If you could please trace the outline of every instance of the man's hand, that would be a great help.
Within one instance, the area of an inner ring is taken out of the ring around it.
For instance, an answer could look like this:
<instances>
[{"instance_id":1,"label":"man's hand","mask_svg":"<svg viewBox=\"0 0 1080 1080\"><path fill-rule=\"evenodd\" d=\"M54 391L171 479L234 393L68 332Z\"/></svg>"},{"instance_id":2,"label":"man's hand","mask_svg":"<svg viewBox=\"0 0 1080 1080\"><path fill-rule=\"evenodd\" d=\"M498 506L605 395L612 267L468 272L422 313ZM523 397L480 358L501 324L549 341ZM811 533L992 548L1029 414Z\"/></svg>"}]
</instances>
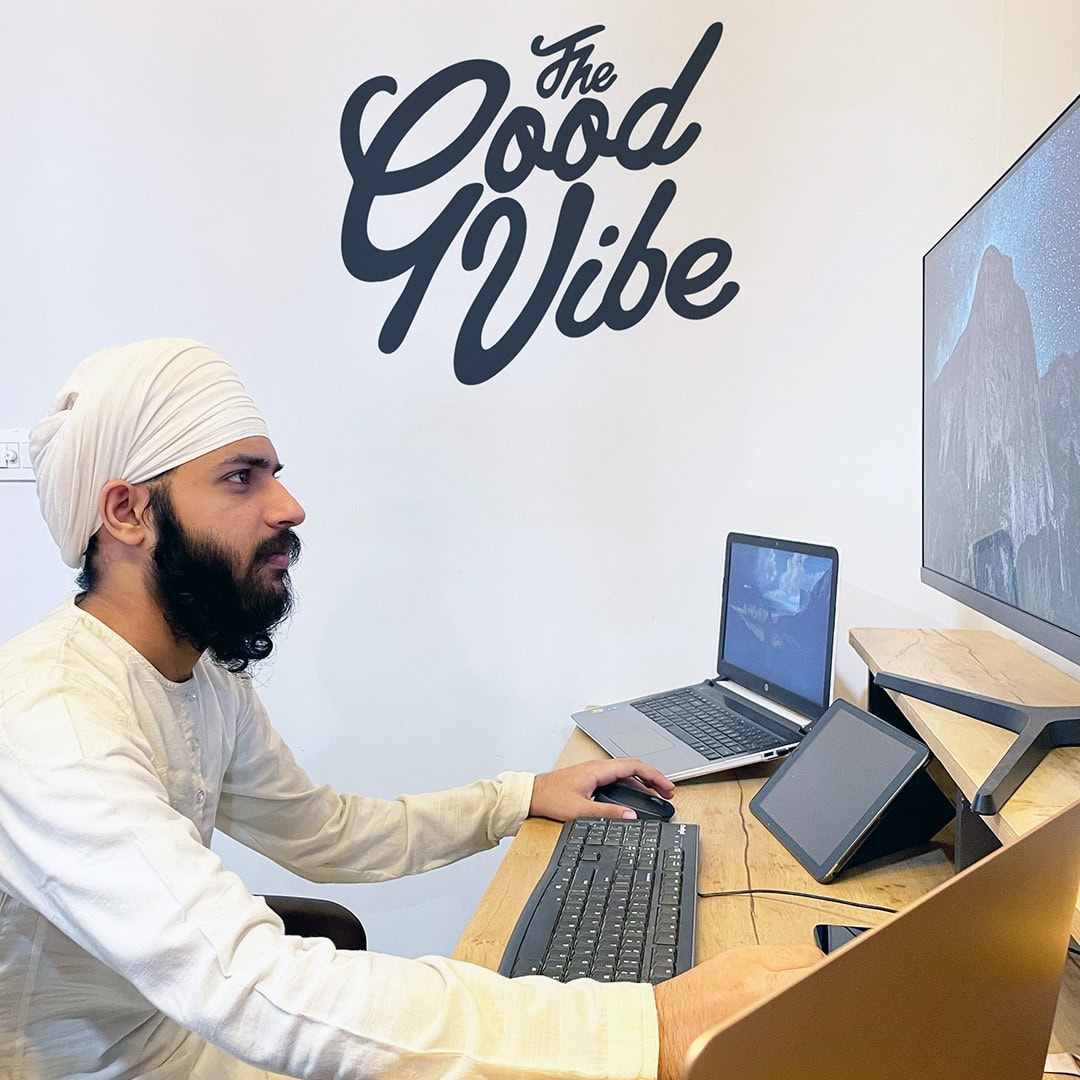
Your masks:
<instances>
[{"instance_id":1,"label":"man's hand","mask_svg":"<svg viewBox=\"0 0 1080 1080\"><path fill-rule=\"evenodd\" d=\"M695 1038L744 1008L799 980L822 959L823 954L814 946L748 946L729 950L654 988L659 1027L660 1048L657 1080L678 1080L687 1049Z\"/></svg>"},{"instance_id":2,"label":"man's hand","mask_svg":"<svg viewBox=\"0 0 1080 1080\"><path fill-rule=\"evenodd\" d=\"M628 757L584 762L535 777L529 815L563 821L584 816L594 817L635 818L635 812L617 805L594 802L591 797L597 787L619 780L637 780L644 789L652 791L664 798L670 798L674 792L674 785L659 771L639 760Z\"/></svg>"}]
</instances>

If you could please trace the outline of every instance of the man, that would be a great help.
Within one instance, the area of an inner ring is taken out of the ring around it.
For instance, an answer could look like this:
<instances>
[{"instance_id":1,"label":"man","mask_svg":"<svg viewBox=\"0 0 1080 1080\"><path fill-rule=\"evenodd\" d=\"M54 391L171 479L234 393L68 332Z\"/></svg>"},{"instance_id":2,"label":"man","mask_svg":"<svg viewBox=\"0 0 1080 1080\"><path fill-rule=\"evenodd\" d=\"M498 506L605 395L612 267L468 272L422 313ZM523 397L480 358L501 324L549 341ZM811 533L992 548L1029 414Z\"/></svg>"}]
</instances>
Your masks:
<instances>
[{"instance_id":1,"label":"man","mask_svg":"<svg viewBox=\"0 0 1080 1080\"><path fill-rule=\"evenodd\" d=\"M232 369L210 349L190 341L161 339L97 353L78 367L30 438L42 512L67 564L80 569L81 593L0 651L0 1075L43 1080L63 1077L248 1080L272 1073L301 1077L636 1076L676 1076L685 1046L700 1030L814 962L813 949L737 952L659 987L504 978L464 963L335 950L326 940L287 937L278 918L221 865L208 845L215 827L314 881L364 881L420 872L498 843L530 813L556 818L623 813L589 798L598 784L634 775L663 796L673 792L668 780L639 760L594 762L536 777L516 772L447 792L388 801L336 794L311 783L270 725L245 670L272 649L271 631L290 609L288 576L304 511L277 479L280 465L262 419Z\"/></svg>"}]
</instances>

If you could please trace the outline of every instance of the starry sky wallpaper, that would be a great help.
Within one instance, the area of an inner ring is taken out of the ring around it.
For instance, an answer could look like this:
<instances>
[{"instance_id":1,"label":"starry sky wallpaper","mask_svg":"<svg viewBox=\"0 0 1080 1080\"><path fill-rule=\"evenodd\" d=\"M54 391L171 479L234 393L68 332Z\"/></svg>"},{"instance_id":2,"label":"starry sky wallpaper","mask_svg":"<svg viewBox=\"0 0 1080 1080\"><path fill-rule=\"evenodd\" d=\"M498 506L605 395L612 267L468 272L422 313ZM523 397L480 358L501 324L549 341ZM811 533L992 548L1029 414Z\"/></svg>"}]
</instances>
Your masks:
<instances>
[{"instance_id":1,"label":"starry sky wallpaper","mask_svg":"<svg viewBox=\"0 0 1080 1080\"><path fill-rule=\"evenodd\" d=\"M924 266L925 327L925 359L928 377L935 378L948 359L966 324L982 254L990 244L1012 258L1016 282L1025 292L1031 309L1039 374L1043 375L1056 356L1080 353L1080 101L1079 97L1007 174L927 255Z\"/></svg>"}]
</instances>

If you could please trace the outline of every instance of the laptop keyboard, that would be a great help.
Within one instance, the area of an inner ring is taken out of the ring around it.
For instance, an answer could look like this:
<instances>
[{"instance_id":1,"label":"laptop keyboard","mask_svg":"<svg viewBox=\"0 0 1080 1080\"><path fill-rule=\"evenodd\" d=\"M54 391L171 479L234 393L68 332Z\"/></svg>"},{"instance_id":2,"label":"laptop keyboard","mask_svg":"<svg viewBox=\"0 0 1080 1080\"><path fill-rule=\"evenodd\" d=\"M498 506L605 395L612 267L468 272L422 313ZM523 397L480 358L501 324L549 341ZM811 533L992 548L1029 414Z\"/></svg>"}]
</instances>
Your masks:
<instances>
[{"instance_id":1,"label":"laptop keyboard","mask_svg":"<svg viewBox=\"0 0 1080 1080\"><path fill-rule=\"evenodd\" d=\"M753 753L789 744L792 740L775 734L696 692L691 687L634 702L632 706L710 760Z\"/></svg>"},{"instance_id":2,"label":"laptop keyboard","mask_svg":"<svg viewBox=\"0 0 1080 1080\"><path fill-rule=\"evenodd\" d=\"M697 825L652 820L580 819L565 824L549 864L519 918L498 971L511 977L540 974L564 982L586 977L605 982L661 982L691 968L693 961L696 903L698 832Z\"/></svg>"}]
</instances>

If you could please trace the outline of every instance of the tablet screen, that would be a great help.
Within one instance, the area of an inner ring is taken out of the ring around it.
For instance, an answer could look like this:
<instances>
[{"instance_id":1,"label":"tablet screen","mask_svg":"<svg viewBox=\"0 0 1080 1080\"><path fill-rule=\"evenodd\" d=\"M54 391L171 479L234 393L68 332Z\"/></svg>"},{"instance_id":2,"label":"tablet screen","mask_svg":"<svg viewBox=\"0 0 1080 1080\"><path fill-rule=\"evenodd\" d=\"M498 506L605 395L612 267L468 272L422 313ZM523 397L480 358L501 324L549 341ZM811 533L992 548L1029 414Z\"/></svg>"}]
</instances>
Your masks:
<instances>
[{"instance_id":1,"label":"tablet screen","mask_svg":"<svg viewBox=\"0 0 1080 1080\"><path fill-rule=\"evenodd\" d=\"M890 725L844 701L836 701L820 719L799 746L751 801L751 809L818 880L828 880L912 775L928 760L928 748Z\"/></svg>"}]
</instances>

